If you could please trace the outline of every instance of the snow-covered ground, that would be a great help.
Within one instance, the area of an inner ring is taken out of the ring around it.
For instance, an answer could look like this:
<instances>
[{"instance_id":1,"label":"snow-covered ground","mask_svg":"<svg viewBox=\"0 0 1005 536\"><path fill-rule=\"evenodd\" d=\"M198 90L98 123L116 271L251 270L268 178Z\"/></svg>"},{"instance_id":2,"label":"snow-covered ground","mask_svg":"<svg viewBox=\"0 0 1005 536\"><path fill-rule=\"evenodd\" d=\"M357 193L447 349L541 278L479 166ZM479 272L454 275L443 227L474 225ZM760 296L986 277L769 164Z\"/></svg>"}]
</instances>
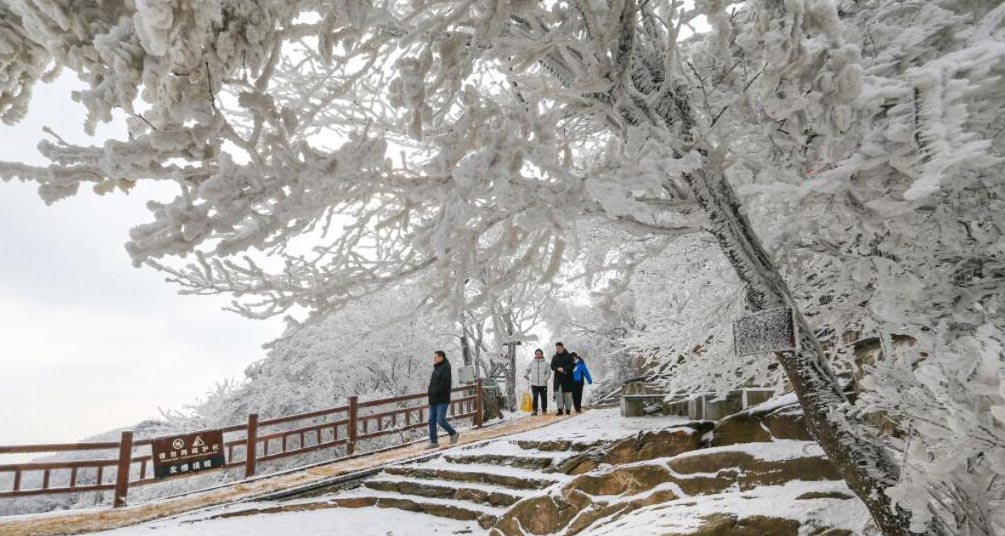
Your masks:
<instances>
[{"instance_id":1,"label":"snow-covered ground","mask_svg":"<svg viewBox=\"0 0 1005 536\"><path fill-rule=\"evenodd\" d=\"M702 526L705 518L711 515L733 515L739 518L769 515L786 519L799 520L804 527L813 527L817 520L826 520L828 528L844 529L855 535L864 534L871 519L861 502L837 498L816 498L812 500L800 499L807 494L831 493L848 495L850 491L843 481L793 481L779 486L762 486L752 490L731 492L705 496L687 497L662 503L635 511L616 521L583 531L582 536L658 536L690 532Z\"/></svg>"},{"instance_id":2,"label":"snow-covered ground","mask_svg":"<svg viewBox=\"0 0 1005 536\"><path fill-rule=\"evenodd\" d=\"M281 535L300 536L345 535L360 536L423 536L431 534L482 534L486 532L474 521L459 521L389 508L381 509L375 507L358 509L342 508L221 519L192 523L199 515L192 515L99 533L103 536L144 536L159 535L182 536L270 536Z\"/></svg>"},{"instance_id":3,"label":"snow-covered ground","mask_svg":"<svg viewBox=\"0 0 1005 536\"><path fill-rule=\"evenodd\" d=\"M516 441L524 440L543 441L562 440L583 443L592 443L603 440L610 440L629 436L641 431L668 428L684 424L690 420L685 417L673 416L632 417L621 417L619 408L614 407L587 411L559 424L510 436L509 440Z\"/></svg>"}]
</instances>

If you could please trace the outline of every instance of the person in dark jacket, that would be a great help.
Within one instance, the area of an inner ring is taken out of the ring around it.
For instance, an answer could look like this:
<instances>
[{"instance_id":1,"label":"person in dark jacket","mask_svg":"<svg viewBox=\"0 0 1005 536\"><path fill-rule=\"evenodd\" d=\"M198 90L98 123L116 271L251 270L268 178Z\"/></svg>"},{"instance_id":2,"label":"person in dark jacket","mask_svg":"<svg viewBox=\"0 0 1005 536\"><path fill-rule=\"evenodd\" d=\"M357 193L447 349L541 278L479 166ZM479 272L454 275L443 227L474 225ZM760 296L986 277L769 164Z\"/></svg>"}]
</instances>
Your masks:
<instances>
[{"instance_id":1,"label":"person in dark jacket","mask_svg":"<svg viewBox=\"0 0 1005 536\"><path fill-rule=\"evenodd\" d=\"M577 413L582 413L582 400L584 385L584 381L592 385L592 378L587 367L584 360L575 352L571 353L575 363L573 370L573 393L572 391L573 404Z\"/></svg>"},{"instance_id":2,"label":"person in dark jacket","mask_svg":"<svg viewBox=\"0 0 1005 536\"><path fill-rule=\"evenodd\" d=\"M450 405L452 385L452 376L450 363L447 359L444 351L438 349L434 354L434 365L428 389L429 415L429 434L430 440L426 449L438 448L437 424L449 434L451 446L457 443L459 435L446 420L447 412Z\"/></svg>"},{"instance_id":3,"label":"person in dark jacket","mask_svg":"<svg viewBox=\"0 0 1005 536\"><path fill-rule=\"evenodd\" d=\"M561 415L564 410L565 415L570 415L572 407L572 394L574 386L573 376L574 362L572 356L566 349L562 342L556 342L556 352L551 361L551 368L554 372L554 389L556 402L558 410L556 414Z\"/></svg>"}]
</instances>

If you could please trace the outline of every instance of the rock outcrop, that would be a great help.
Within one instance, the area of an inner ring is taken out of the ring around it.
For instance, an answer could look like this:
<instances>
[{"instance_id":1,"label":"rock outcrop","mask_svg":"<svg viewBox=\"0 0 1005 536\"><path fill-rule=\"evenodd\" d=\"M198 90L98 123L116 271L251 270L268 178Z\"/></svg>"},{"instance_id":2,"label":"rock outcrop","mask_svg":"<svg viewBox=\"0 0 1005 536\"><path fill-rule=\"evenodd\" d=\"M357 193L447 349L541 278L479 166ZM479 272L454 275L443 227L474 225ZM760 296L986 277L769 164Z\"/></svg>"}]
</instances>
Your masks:
<instances>
[{"instance_id":1,"label":"rock outcrop","mask_svg":"<svg viewBox=\"0 0 1005 536\"><path fill-rule=\"evenodd\" d=\"M708 441L707 435L714 428L714 421L695 421L664 430L642 432L635 436L623 439L612 444L598 445L576 456L557 466L555 470L573 475L583 474L596 469L605 464L618 465L668 457L698 449Z\"/></svg>"},{"instance_id":2,"label":"rock outcrop","mask_svg":"<svg viewBox=\"0 0 1005 536\"><path fill-rule=\"evenodd\" d=\"M809 433L805 424L801 409L793 394L778 400L773 400L726 417L715 424L712 446L720 446L744 443L761 442L770 442L777 439L812 441L812 437Z\"/></svg>"},{"instance_id":3,"label":"rock outcrop","mask_svg":"<svg viewBox=\"0 0 1005 536\"><path fill-rule=\"evenodd\" d=\"M672 518L675 512L689 512L688 524L653 533L661 536L692 535L740 536L809 534L835 536L855 534L845 526L831 526L822 512L832 509L859 509L862 519L869 519L863 507L846 487L836 469L808 434L801 411L795 399L772 400L716 422L700 421L663 430L643 432L637 436L587 450L552 469L574 476L570 481L547 488L547 492L515 502L492 527L493 536L633 534L649 523L633 518L652 514L653 508L662 509ZM769 494L776 491L789 496L785 504L792 508L776 514ZM745 501L762 501L755 516L741 507Z\"/></svg>"}]
</instances>

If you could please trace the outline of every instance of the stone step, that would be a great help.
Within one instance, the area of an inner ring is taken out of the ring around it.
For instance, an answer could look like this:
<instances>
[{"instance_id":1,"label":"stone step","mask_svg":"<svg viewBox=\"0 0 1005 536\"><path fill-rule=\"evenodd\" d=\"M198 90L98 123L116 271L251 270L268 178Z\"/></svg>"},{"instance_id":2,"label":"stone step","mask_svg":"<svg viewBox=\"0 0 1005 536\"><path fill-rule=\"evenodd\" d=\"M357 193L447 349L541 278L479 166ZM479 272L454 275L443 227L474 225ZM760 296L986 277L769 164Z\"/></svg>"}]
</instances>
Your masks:
<instances>
[{"instance_id":1,"label":"stone step","mask_svg":"<svg viewBox=\"0 0 1005 536\"><path fill-rule=\"evenodd\" d=\"M344 490L328 497L289 501L278 503L253 503L249 506L231 509L189 522L198 522L219 519L256 516L266 514L290 513L338 508L348 508L352 509L373 507L390 508L465 521L476 521L484 528L490 528L506 510L505 508L479 504L460 500L418 496L360 488Z\"/></svg>"},{"instance_id":2,"label":"stone step","mask_svg":"<svg viewBox=\"0 0 1005 536\"><path fill-rule=\"evenodd\" d=\"M551 452L566 452L573 453L585 451L594 445L587 443L581 443L565 440L533 441L535 440L518 440L514 443L521 448L527 450L535 450Z\"/></svg>"},{"instance_id":3,"label":"stone step","mask_svg":"<svg viewBox=\"0 0 1005 536\"><path fill-rule=\"evenodd\" d=\"M546 488L557 481L553 479L541 478L539 474L534 476L514 474L509 474L498 472L498 466L487 466L455 464L451 467L435 466L392 466L385 469L386 473L413 479L457 481L456 482L491 484L517 490L536 490ZM479 470L485 467L492 470Z\"/></svg>"},{"instance_id":4,"label":"stone step","mask_svg":"<svg viewBox=\"0 0 1005 536\"><path fill-rule=\"evenodd\" d=\"M434 516L465 521L476 521L484 528L488 528L493 525L500 516L505 513L505 509L458 500L417 496L357 488L357 490L331 498L328 503L331 507L358 508L372 506L397 509L405 511L423 513Z\"/></svg>"},{"instance_id":5,"label":"stone step","mask_svg":"<svg viewBox=\"0 0 1005 536\"><path fill-rule=\"evenodd\" d=\"M374 478L365 482L364 486L370 489L386 492L432 498L451 499L489 505L495 507L508 507L523 498L523 494L513 489L490 485L474 483L459 483L455 481L444 481L412 479L387 475Z\"/></svg>"},{"instance_id":6,"label":"stone step","mask_svg":"<svg viewBox=\"0 0 1005 536\"><path fill-rule=\"evenodd\" d=\"M452 455L475 454L488 454L521 457L547 458L555 460L567 458L589 449L591 445L582 443L574 443L570 441L524 441L498 441L474 446L455 451L448 452Z\"/></svg>"},{"instance_id":7,"label":"stone step","mask_svg":"<svg viewBox=\"0 0 1005 536\"><path fill-rule=\"evenodd\" d=\"M452 463L461 464L484 464L508 466L529 469L541 470L546 469L552 466L555 458L549 457L517 456L498 454L487 454L477 453L467 454L461 453L454 455L444 455L443 459Z\"/></svg>"}]
</instances>

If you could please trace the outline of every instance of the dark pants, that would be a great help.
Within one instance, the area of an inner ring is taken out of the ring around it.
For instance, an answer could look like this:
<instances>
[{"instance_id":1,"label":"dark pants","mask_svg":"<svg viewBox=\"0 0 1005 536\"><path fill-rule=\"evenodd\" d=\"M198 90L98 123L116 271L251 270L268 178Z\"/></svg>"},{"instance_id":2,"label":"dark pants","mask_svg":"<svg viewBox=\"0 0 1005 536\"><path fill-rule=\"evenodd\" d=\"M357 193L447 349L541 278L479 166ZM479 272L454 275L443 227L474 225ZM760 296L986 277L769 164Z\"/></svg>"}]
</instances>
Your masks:
<instances>
[{"instance_id":1,"label":"dark pants","mask_svg":"<svg viewBox=\"0 0 1005 536\"><path fill-rule=\"evenodd\" d=\"M542 412L547 412L547 386L532 386L533 406L533 411L537 412L539 408L539 398L540 400L540 408Z\"/></svg>"},{"instance_id":2,"label":"dark pants","mask_svg":"<svg viewBox=\"0 0 1005 536\"><path fill-rule=\"evenodd\" d=\"M456 434L455 430L450 426L446 419L449 406L449 404L446 403L442 404L429 405L429 437L431 443L437 443L437 424L441 427L451 436Z\"/></svg>"},{"instance_id":3,"label":"dark pants","mask_svg":"<svg viewBox=\"0 0 1005 536\"><path fill-rule=\"evenodd\" d=\"M574 382L573 387L572 393L573 399L573 405L577 411L581 411L582 403L582 399L584 386L584 382Z\"/></svg>"}]
</instances>

